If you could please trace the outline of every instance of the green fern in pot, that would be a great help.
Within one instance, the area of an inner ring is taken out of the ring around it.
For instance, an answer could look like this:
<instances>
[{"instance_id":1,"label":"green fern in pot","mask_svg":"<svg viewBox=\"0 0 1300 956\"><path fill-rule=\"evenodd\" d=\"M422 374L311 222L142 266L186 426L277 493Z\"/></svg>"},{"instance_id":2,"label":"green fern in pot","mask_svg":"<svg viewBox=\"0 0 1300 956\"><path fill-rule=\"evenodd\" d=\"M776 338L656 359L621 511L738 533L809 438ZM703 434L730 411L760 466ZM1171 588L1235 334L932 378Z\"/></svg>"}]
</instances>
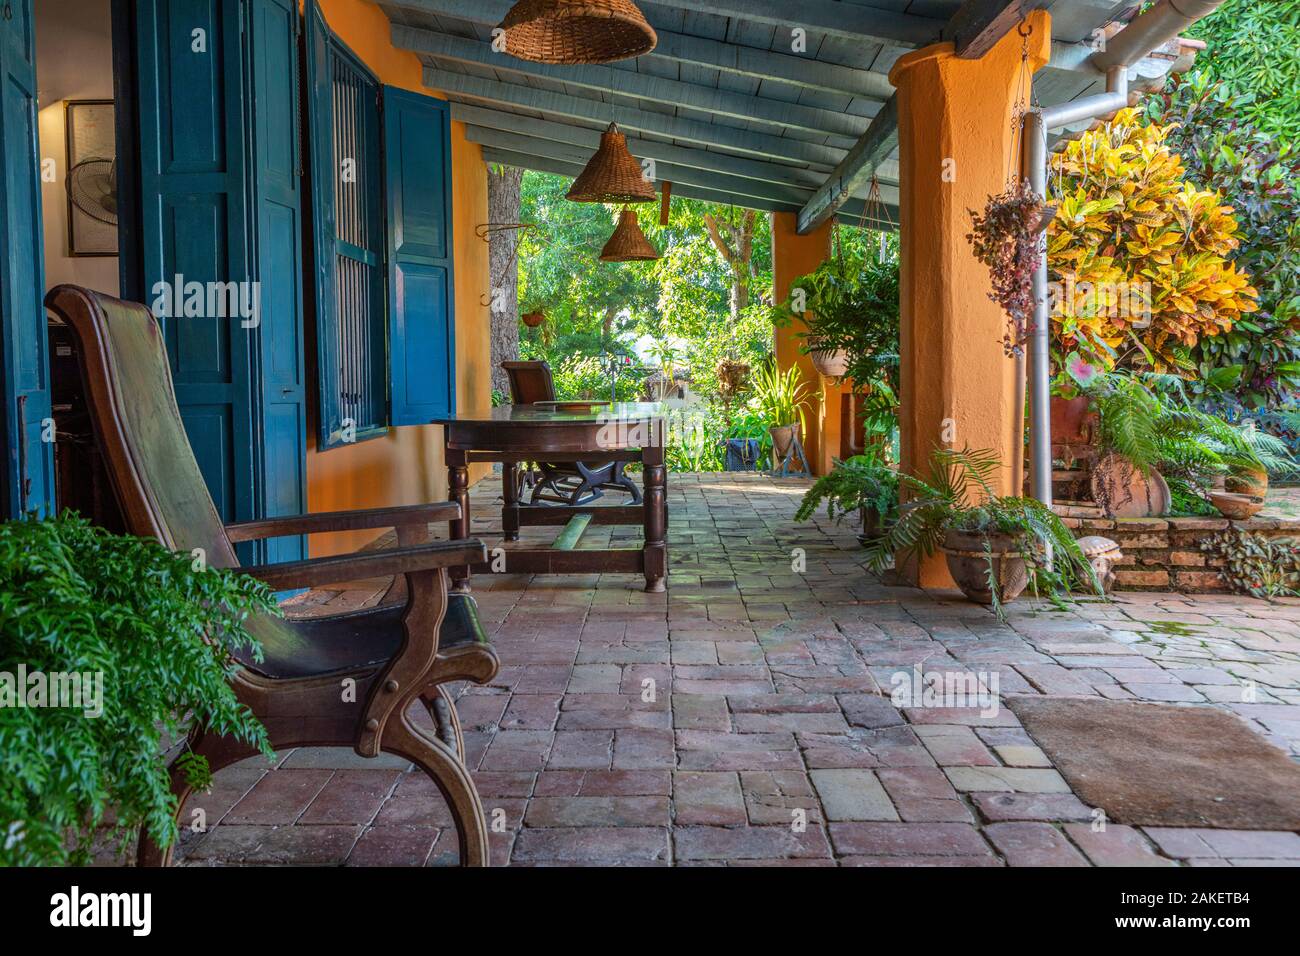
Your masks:
<instances>
[{"instance_id":1,"label":"green fern in pot","mask_svg":"<svg viewBox=\"0 0 1300 956\"><path fill-rule=\"evenodd\" d=\"M824 501L828 518L840 523L846 515L857 513L861 515L862 526L861 539L865 543L878 537L897 517L899 480L897 472L886 464L878 454L868 453L836 461L830 472L818 478L805 494L795 515L795 521L808 521Z\"/></svg>"},{"instance_id":2,"label":"green fern in pot","mask_svg":"<svg viewBox=\"0 0 1300 956\"><path fill-rule=\"evenodd\" d=\"M933 452L927 477L900 474L900 491L907 500L900 505L897 520L868 549L868 564L879 573L898 557L907 560L943 552L955 583L971 601L991 605L1000 619L1004 617L1004 604L1017 598L1026 588L1059 604L1072 589L1102 594L1101 585L1069 530L1051 509L1034 499L996 495L992 484L1002 462L993 451L965 449L938 449Z\"/></svg>"}]
</instances>

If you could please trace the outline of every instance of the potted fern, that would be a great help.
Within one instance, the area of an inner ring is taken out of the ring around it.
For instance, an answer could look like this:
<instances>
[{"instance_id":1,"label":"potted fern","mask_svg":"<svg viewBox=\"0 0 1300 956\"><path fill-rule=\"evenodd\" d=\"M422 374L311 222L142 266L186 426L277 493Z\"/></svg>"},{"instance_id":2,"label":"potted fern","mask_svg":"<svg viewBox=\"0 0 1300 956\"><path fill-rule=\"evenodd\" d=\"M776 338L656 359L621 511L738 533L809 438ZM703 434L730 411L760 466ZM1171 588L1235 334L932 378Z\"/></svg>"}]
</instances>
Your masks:
<instances>
[{"instance_id":1,"label":"potted fern","mask_svg":"<svg viewBox=\"0 0 1300 956\"><path fill-rule=\"evenodd\" d=\"M860 540L865 544L879 537L884 527L895 519L897 512L899 479L896 471L888 466L877 453L852 456L842 461L836 460L830 472L818 478L805 494L795 515L795 521L807 521L824 501L828 518L839 523L848 514L859 513L861 520Z\"/></svg>"},{"instance_id":2,"label":"potted fern","mask_svg":"<svg viewBox=\"0 0 1300 956\"><path fill-rule=\"evenodd\" d=\"M996 495L991 484L1002 462L992 451L964 448L960 450L938 449L932 455L928 476L899 475L900 489L908 499L900 506L897 520L868 549L868 561L873 570L882 571L898 556L908 560L942 551L953 579L969 600L992 606L1000 619L1004 616L1003 606L1016 598L1027 588L1058 603L1070 590L1084 588L1101 595L1101 585L1068 529L1050 508L1033 499Z\"/></svg>"},{"instance_id":3,"label":"potted fern","mask_svg":"<svg viewBox=\"0 0 1300 956\"><path fill-rule=\"evenodd\" d=\"M57 518L14 520L0 525L0 674L26 678L0 681L0 697L23 695L0 710L0 865L63 865L89 862L92 843L102 828L121 853L142 827L159 846L169 846L177 837L175 798L170 791L164 740L184 741L190 723L214 727L271 755L264 728L237 699L228 679L236 651L260 655L259 645L244 626L251 613L275 609L271 592L256 579L205 567L189 554L174 554L153 541L114 535L69 512ZM183 754L180 763L196 790L210 786L211 773L202 757ZM35 706L31 695L40 692L42 706Z\"/></svg>"}]
</instances>

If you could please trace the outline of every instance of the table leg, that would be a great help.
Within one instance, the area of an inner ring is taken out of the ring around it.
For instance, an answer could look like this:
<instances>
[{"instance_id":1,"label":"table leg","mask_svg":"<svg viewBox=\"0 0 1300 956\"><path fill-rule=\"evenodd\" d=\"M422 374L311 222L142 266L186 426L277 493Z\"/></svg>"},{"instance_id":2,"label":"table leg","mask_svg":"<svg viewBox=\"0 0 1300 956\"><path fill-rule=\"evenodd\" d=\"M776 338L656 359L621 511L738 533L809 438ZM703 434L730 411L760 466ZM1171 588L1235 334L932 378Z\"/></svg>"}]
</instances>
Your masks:
<instances>
[{"instance_id":1,"label":"table leg","mask_svg":"<svg viewBox=\"0 0 1300 956\"><path fill-rule=\"evenodd\" d=\"M461 517L449 523L449 534L451 539L459 540L469 538L471 525L470 502L468 490L468 470L465 452L457 450L447 450L446 455L449 480L449 498L460 505ZM451 591L458 593L468 593L470 589L469 582L470 570L468 566L450 567Z\"/></svg>"},{"instance_id":2,"label":"table leg","mask_svg":"<svg viewBox=\"0 0 1300 956\"><path fill-rule=\"evenodd\" d=\"M642 448L644 492L643 497L645 542L644 547L644 572L646 580L645 592L659 593L665 591L666 559L666 548L665 539L667 515L666 508L666 471L664 463L664 450L661 446Z\"/></svg>"},{"instance_id":3,"label":"table leg","mask_svg":"<svg viewBox=\"0 0 1300 956\"><path fill-rule=\"evenodd\" d=\"M519 497L521 477L520 465L515 462L504 462L502 472L504 505L502 511L502 524L505 541L518 541L520 525Z\"/></svg>"}]
</instances>

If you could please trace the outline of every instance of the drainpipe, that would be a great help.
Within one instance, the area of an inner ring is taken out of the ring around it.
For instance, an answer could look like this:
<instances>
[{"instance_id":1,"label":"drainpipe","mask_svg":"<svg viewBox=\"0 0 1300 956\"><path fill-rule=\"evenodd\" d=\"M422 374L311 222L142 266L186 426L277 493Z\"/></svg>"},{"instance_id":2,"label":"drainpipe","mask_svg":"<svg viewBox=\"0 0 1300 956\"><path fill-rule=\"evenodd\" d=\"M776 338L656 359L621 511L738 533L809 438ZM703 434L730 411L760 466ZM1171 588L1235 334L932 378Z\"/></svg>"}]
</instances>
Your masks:
<instances>
[{"instance_id":1,"label":"drainpipe","mask_svg":"<svg viewBox=\"0 0 1300 956\"><path fill-rule=\"evenodd\" d=\"M1105 49L1089 58L1093 66L1106 75L1106 92L1051 107L1027 110L1022 123L1022 168L1036 194L1045 200L1047 195L1047 131L1113 113L1128 106L1128 68L1199 19L1213 12L1225 0L1161 0L1107 40ZM1029 367L1031 495L1048 506L1052 505L1049 344L1050 321L1047 291L1046 233L1040 240L1040 264L1033 278L1034 313L1028 346Z\"/></svg>"}]
</instances>

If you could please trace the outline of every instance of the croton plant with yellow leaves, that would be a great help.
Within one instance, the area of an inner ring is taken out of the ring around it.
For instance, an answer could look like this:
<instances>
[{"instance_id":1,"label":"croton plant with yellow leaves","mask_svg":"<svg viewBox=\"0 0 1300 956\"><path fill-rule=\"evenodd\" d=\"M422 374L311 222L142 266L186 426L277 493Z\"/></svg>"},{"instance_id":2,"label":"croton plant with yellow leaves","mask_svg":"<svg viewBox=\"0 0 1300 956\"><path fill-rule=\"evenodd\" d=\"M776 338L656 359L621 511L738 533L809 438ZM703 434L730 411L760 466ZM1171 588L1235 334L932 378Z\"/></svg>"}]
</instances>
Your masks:
<instances>
[{"instance_id":1,"label":"croton plant with yellow leaves","mask_svg":"<svg viewBox=\"0 0 1300 956\"><path fill-rule=\"evenodd\" d=\"M1048 229L1048 259L1056 367L1061 368L1060 357L1076 352L1109 369L1118 366L1184 374L1194 368L1187 353L1200 339L1229 331L1244 313L1255 311L1257 294L1248 277L1229 260L1239 241L1232 207L1223 204L1219 193L1200 190L1184 180L1182 158L1165 143L1171 126L1142 125L1133 109L1124 109L1107 124L1069 143L1052 157L1050 184L1057 209Z\"/></svg>"}]
</instances>

